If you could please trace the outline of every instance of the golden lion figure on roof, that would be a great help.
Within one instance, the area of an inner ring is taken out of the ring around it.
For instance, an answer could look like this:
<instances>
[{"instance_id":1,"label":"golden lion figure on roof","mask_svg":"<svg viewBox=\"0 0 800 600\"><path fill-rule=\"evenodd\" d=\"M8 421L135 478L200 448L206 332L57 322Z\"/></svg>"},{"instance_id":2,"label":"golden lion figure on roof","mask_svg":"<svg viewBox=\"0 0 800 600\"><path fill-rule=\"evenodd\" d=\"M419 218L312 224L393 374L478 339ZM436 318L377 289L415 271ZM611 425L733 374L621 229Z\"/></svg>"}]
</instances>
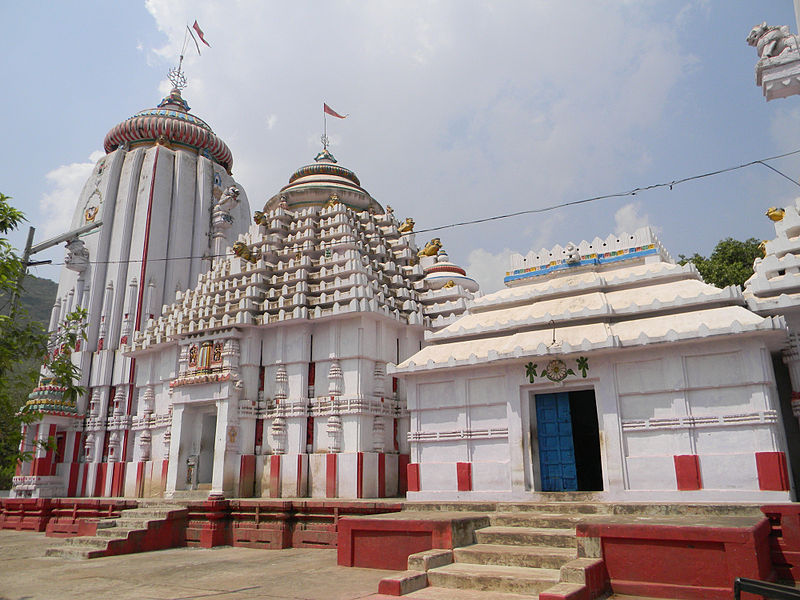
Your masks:
<instances>
[{"instance_id":1,"label":"golden lion figure on roof","mask_svg":"<svg viewBox=\"0 0 800 600\"><path fill-rule=\"evenodd\" d=\"M442 247L442 245L439 238L434 238L427 243L423 249L418 252L418 256L436 256Z\"/></svg>"},{"instance_id":2,"label":"golden lion figure on roof","mask_svg":"<svg viewBox=\"0 0 800 600\"><path fill-rule=\"evenodd\" d=\"M254 222L258 225L266 225L268 221L267 216L264 212L256 210L253 217Z\"/></svg>"},{"instance_id":3,"label":"golden lion figure on roof","mask_svg":"<svg viewBox=\"0 0 800 600\"><path fill-rule=\"evenodd\" d=\"M408 233L413 232L413 230L415 223L413 218L410 217L405 219L403 223L398 227L398 232L403 233Z\"/></svg>"},{"instance_id":4,"label":"golden lion figure on roof","mask_svg":"<svg viewBox=\"0 0 800 600\"><path fill-rule=\"evenodd\" d=\"M774 222L779 222L784 218L785 214L785 209L781 208L774 207L770 207L765 213L767 217Z\"/></svg>"},{"instance_id":5,"label":"golden lion figure on roof","mask_svg":"<svg viewBox=\"0 0 800 600\"><path fill-rule=\"evenodd\" d=\"M256 263L260 257L260 254L256 251L251 251L251 250L246 243L240 241L236 241L233 245L232 249L234 254L252 263Z\"/></svg>"}]
</instances>

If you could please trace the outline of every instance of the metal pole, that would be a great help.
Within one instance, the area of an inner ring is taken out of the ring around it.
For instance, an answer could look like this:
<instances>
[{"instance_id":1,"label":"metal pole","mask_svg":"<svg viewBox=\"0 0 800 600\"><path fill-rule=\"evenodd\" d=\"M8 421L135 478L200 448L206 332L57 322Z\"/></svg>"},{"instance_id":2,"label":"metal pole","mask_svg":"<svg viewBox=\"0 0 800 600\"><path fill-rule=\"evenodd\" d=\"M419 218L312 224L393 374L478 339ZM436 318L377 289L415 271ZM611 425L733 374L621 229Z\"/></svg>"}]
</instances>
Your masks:
<instances>
[{"instance_id":1,"label":"metal pole","mask_svg":"<svg viewBox=\"0 0 800 600\"><path fill-rule=\"evenodd\" d=\"M10 315L13 319L17 313L21 287L29 266L51 263L48 261L30 261L32 255L50 248L61 243L74 239L99 227L102 225L102 221L98 221L83 226L40 243L34 246L33 243L35 228L30 226L26 244L21 261L23 267L12 295L10 310Z\"/></svg>"}]
</instances>

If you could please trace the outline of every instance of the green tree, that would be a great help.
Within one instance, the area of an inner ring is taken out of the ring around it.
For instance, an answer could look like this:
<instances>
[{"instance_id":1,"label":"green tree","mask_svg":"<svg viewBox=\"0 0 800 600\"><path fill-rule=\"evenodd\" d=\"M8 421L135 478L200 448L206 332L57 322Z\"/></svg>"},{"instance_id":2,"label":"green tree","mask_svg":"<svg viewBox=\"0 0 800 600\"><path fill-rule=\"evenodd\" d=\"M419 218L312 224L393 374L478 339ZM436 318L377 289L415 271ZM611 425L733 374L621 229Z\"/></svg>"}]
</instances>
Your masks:
<instances>
[{"instance_id":1,"label":"green tree","mask_svg":"<svg viewBox=\"0 0 800 600\"><path fill-rule=\"evenodd\" d=\"M23 310L12 311L12 307L7 307L0 316L0 394L0 489L7 489L19 456L21 417L18 412L36 381L40 362L45 352L46 334L41 324L28 319ZM6 298L10 298L20 291L19 286L24 270L24 265L14 250L6 235L17 228L24 220L22 212L12 207L7 196L0 194L0 292Z\"/></svg>"},{"instance_id":2,"label":"green tree","mask_svg":"<svg viewBox=\"0 0 800 600\"><path fill-rule=\"evenodd\" d=\"M743 286L745 281L753 274L753 263L756 258L763 256L759 239L752 238L742 241L729 237L718 242L710 256L706 257L696 253L691 256L679 255L679 264L683 265L689 262L694 264L706 282L721 288L732 285Z\"/></svg>"},{"instance_id":3,"label":"green tree","mask_svg":"<svg viewBox=\"0 0 800 600\"><path fill-rule=\"evenodd\" d=\"M82 308L70 313L61 324L51 342L56 352L47 352L47 335L44 325L29 318L24 310L7 304L0 313L0 489L8 489L18 460L30 458L19 450L21 427L22 423L36 421L42 416L35 411L24 410L27 397L36 384L41 364L45 364L55 385L63 388L63 399L75 402L85 390L74 383L80 379L80 370L72 361L71 356L81 340L86 340L85 328L86 312ZM6 236L24 221L24 214L9 204L10 197L0 194L0 297L7 300L20 293L25 267Z\"/></svg>"}]
</instances>

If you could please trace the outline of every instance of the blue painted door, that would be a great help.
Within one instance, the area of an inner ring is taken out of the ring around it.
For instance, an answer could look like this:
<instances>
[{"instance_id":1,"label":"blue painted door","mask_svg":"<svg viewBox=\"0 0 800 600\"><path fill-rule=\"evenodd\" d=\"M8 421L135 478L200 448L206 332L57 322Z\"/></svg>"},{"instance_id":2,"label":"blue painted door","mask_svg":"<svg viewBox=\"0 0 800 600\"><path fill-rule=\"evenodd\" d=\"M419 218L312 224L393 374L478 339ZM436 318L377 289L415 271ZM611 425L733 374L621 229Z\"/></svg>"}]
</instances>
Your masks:
<instances>
[{"instance_id":1,"label":"blue painted door","mask_svg":"<svg viewBox=\"0 0 800 600\"><path fill-rule=\"evenodd\" d=\"M577 491L578 485L569 400L568 393L535 395L540 465L541 469L542 491Z\"/></svg>"}]
</instances>

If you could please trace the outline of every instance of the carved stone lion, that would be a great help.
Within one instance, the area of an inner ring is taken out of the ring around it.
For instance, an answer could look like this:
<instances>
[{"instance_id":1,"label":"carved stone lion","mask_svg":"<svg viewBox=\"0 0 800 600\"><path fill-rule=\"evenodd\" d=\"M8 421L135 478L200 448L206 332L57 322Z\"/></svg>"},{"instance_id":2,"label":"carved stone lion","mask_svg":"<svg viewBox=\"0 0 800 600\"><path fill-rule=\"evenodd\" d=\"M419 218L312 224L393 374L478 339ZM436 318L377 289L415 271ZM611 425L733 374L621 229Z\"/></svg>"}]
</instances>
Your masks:
<instances>
[{"instance_id":1,"label":"carved stone lion","mask_svg":"<svg viewBox=\"0 0 800 600\"><path fill-rule=\"evenodd\" d=\"M418 252L418 256L436 256L441 248L442 246L439 238L434 238L427 243L423 249Z\"/></svg>"},{"instance_id":2,"label":"carved stone lion","mask_svg":"<svg viewBox=\"0 0 800 600\"><path fill-rule=\"evenodd\" d=\"M83 241L76 238L67 242L66 247L67 251L64 261L65 266L69 269L78 272L83 272L88 267L89 261L89 252Z\"/></svg>"},{"instance_id":3,"label":"carved stone lion","mask_svg":"<svg viewBox=\"0 0 800 600\"><path fill-rule=\"evenodd\" d=\"M762 23L753 27L746 39L748 45L755 47L761 59L777 57L788 51L798 51L798 43L797 36L790 33L788 26L768 26L766 22Z\"/></svg>"},{"instance_id":4,"label":"carved stone lion","mask_svg":"<svg viewBox=\"0 0 800 600\"><path fill-rule=\"evenodd\" d=\"M258 225L266 225L268 221L267 216L264 212L260 211L255 211L253 218L254 222Z\"/></svg>"},{"instance_id":5,"label":"carved stone lion","mask_svg":"<svg viewBox=\"0 0 800 600\"><path fill-rule=\"evenodd\" d=\"M415 224L414 219L409 217L405 219L403 223L398 227L398 232L405 233L412 232Z\"/></svg>"},{"instance_id":6,"label":"carved stone lion","mask_svg":"<svg viewBox=\"0 0 800 600\"><path fill-rule=\"evenodd\" d=\"M259 253L252 251L244 242L238 241L233 244L232 250L234 254L252 263L256 263L259 257Z\"/></svg>"},{"instance_id":7,"label":"carved stone lion","mask_svg":"<svg viewBox=\"0 0 800 600\"><path fill-rule=\"evenodd\" d=\"M232 205L239 202L240 190L234 186L230 186L223 192L219 200L218 205L223 208L227 208Z\"/></svg>"}]
</instances>

